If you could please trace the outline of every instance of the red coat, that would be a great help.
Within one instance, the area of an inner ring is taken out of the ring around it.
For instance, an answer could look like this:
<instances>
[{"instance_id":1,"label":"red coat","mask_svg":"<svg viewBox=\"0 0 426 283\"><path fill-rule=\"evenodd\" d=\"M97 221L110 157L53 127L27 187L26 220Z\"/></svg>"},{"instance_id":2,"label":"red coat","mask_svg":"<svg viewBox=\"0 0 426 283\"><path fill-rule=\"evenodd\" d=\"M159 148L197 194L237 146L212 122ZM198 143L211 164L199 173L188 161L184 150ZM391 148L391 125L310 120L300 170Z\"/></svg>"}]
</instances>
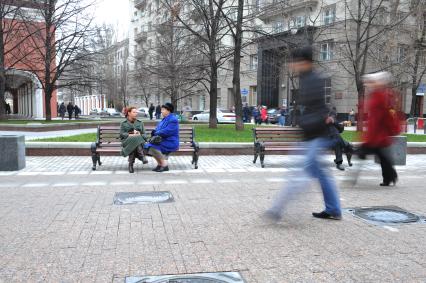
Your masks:
<instances>
[{"instance_id":1,"label":"red coat","mask_svg":"<svg viewBox=\"0 0 426 283\"><path fill-rule=\"evenodd\" d=\"M371 93L367 105L368 120L367 123L367 131L363 135L363 141L367 146L372 147L386 147L392 144L392 140L390 136L394 134L395 130L395 121L392 117L391 111L394 99L394 95L391 89L378 89Z\"/></svg>"},{"instance_id":2,"label":"red coat","mask_svg":"<svg viewBox=\"0 0 426 283\"><path fill-rule=\"evenodd\" d=\"M266 121L267 119L267 110L266 108L262 108L261 111L261 119L262 121Z\"/></svg>"}]
</instances>

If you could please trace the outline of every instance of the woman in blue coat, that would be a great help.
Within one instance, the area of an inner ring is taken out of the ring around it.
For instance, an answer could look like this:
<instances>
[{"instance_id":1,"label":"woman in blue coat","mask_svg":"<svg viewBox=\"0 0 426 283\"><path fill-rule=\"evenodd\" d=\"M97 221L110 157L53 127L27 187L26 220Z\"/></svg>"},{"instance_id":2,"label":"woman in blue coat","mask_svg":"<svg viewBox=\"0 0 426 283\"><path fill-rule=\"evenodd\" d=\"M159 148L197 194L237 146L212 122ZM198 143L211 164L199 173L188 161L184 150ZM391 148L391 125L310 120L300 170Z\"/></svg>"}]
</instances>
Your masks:
<instances>
[{"instance_id":1,"label":"woman in blue coat","mask_svg":"<svg viewBox=\"0 0 426 283\"><path fill-rule=\"evenodd\" d=\"M153 171L160 172L169 171L167 159L169 154L179 149L179 123L177 117L173 114L174 110L174 106L170 103L166 103L161 106L161 113L163 118L152 133L151 138L149 143L145 144L145 148L147 152L147 154L152 156L156 160L158 165Z\"/></svg>"}]
</instances>

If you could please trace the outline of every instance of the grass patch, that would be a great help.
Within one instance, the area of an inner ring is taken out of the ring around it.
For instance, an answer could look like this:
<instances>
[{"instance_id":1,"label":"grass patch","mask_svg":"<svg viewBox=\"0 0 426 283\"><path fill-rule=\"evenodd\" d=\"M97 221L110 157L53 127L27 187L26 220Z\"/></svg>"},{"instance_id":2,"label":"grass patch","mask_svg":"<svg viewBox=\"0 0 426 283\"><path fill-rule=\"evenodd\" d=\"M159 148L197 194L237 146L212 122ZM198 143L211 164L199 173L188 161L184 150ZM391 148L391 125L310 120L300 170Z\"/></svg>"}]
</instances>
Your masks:
<instances>
[{"instance_id":1,"label":"grass patch","mask_svg":"<svg viewBox=\"0 0 426 283\"><path fill-rule=\"evenodd\" d=\"M208 125L194 125L196 137L196 141L201 142L253 142L253 138L252 129L255 125L245 125L244 131L237 132L234 125L218 125L218 129L212 129L208 128ZM41 139L34 141L49 142L92 142L96 141L96 133L87 133L72 136ZM351 131L344 131L341 136L346 140L351 142L360 141L359 136L359 132ZM404 134L407 138L407 142L426 142L426 135Z\"/></svg>"}]
</instances>

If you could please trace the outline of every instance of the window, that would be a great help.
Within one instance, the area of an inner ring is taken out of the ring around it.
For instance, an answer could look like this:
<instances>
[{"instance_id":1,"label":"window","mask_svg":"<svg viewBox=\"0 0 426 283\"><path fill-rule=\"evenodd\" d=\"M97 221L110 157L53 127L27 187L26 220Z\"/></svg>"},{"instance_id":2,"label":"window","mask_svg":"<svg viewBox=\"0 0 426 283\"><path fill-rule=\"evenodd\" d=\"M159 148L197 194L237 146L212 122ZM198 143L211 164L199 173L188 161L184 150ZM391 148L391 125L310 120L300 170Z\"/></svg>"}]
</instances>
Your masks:
<instances>
[{"instance_id":1,"label":"window","mask_svg":"<svg viewBox=\"0 0 426 283\"><path fill-rule=\"evenodd\" d=\"M331 78L327 78L323 81L325 82L324 88L325 102L326 104L330 104L331 102Z\"/></svg>"},{"instance_id":2,"label":"window","mask_svg":"<svg viewBox=\"0 0 426 283\"><path fill-rule=\"evenodd\" d=\"M222 100L221 95L221 90L219 87L217 90L217 108L221 108L221 104Z\"/></svg>"},{"instance_id":3,"label":"window","mask_svg":"<svg viewBox=\"0 0 426 283\"><path fill-rule=\"evenodd\" d=\"M206 106L206 99L205 95L200 95L199 98L199 110L204 110ZM208 111L207 112L208 114Z\"/></svg>"},{"instance_id":4,"label":"window","mask_svg":"<svg viewBox=\"0 0 426 283\"><path fill-rule=\"evenodd\" d=\"M419 65L424 66L426 66L426 50L421 50L419 55L420 56L419 61Z\"/></svg>"},{"instance_id":5,"label":"window","mask_svg":"<svg viewBox=\"0 0 426 283\"><path fill-rule=\"evenodd\" d=\"M273 22L272 25L272 33L279 33L284 31L284 23L281 21L276 21L278 22Z\"/></svg>"},{"instance_id":6,"label":"window","mask_svg":"<svg viewBox=\"0 0 426 283\"><path fill-rule=\"evenodd\" d=\"M305 26L305 16L297 16L295 19L295 26L298 28Z\"/></svg>"},{"instance_id":7,"label":"window","mask_svg":"<svg viewBox=\"0 0 426 283\"><path fill-rule=\"evenodd\" d=\"M258 64L258 59L257 54L253 55L250 55L250 70L257 70Z\"/></svg>"},{"instance_id":8,"label":"window","mask_svg":"<svg viewBox=\"0 0 426 283\"><path fill-rule=\"evenodd\" d=\"M320 60L323 61L328 61L333 59L334 57L334 42L330 41L326 41L328 42L324 42L321 44L320 53Z\"/></svg>"},{"instance_id":9,"label":"window","mask_svg":"<svg viewBox=\"0 0 426 283\"><path fill-rule=\"evenodd\" d=\"M397 63L401 63L405 61L407 55L408 49L406 45L399 45L397 51Z\"/></svg>"},{"instance_id":10,"label":"window","mask_svg":"<svg viewBox=\"0 0 426 283\"><path fill-rule=\"evenodd\" d=\"M335 22L336 12L336 7L335 5L331 5L326 7L325 8L323 12L323 19L324 25L329 25L334 23Z\"/></svg>"}]
</instances>

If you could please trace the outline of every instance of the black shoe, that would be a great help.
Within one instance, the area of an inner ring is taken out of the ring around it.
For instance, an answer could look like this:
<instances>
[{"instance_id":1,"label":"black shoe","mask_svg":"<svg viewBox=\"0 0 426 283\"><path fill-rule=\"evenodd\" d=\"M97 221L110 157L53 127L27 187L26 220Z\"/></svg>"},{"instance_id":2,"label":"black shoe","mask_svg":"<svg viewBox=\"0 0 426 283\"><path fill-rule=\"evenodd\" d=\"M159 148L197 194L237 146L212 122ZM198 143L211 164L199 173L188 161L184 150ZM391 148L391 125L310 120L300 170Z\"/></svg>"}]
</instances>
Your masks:
<instances>
[{"instance_id":1,"label":"black shoe","mask_svg":"<svg viewBox=\"0 0 426 283\"><path fill-rule=\"evenodd\" d=\"M345 170L343 166L341 165L343 164L336 164L336 168L342 171L344 171Z\"/></svg>"},{"instance_id":2,"label":"black shoe","mask_svg":"<svg viewBox=\"0 0 426 283\"><path fill-rule=\"evenodd\" d=\"M341 215L332 215L324 211L323 211L319 213L312 212L314 213L312 213L313 217L324 219L339 220L343 219Z\"/></svg>"},{"instance_id":3,"label":"black shoe","mask_svg":"<svg viewBox=\"0 0 426 283\"><path fill-rule=\"evenodd\" d=\"M351 161L352 155L352 153L348 153L346 154L347 158L348 164L350 167L353 165Z\"/></svg>"},{"instance_id":4,"label":"black shoe","mask_svg":"<svg viewBox=\"0 0 426 283\"><path fill-rule=\"evenodd\" d=\"M169 167L167 166L163 167L161 167L157 170L155 171L158 172L162 172L169 171Z\"/></svg>"},{"instance_id":5,"label":"black shoe","mask_svg":"<svg viewBox=\"0 0 426 283\"><path fill-rule=\"evenodd\" d=\"M129 173L134 173L134 170L133 163L129 163L128 169L129 171Z\"/></svg>"},{"instance_id":6,"label":"black shoe","mask_svg":"<svg viewBox=\"0 0 426 283\"><path fill-rule=\"evenodd\" d=\"M157 166L153 169L151 170L155 172L156 172L162 167L158 165L159 166Z\"/></svg>"}]
</instances>

